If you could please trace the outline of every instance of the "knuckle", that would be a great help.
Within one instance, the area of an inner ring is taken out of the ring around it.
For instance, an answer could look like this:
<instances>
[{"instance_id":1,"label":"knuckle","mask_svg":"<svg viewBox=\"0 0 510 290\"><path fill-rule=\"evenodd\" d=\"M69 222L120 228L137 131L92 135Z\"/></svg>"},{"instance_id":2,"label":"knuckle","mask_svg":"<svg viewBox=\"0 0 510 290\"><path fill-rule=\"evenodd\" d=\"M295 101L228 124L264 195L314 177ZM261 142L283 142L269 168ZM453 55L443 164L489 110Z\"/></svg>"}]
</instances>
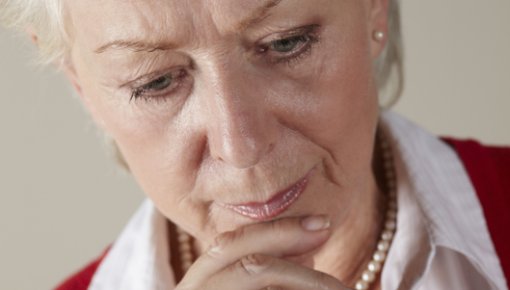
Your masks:
<instances>
[{"instance_id":1,"label":"knuckle","mask_svg":"<svg viewBox=\"0 0 510 290\"><path fill-rule=\"evenodd\" d=\"M314 272L316 273L316 277L314 278L314 282L313 289L324 290L345 290L346 288L342 286L340 282L334 278L325 273L321 272Z\"/></svg>"},{"instance_id":2,"label":"knuckle","mask_svg":"<svg viewBox=\"0 0 510 290\"><path fill-rule=\"evenodd\" d=\"M266 270L271 264L272 259L270 257L259 254L252 254L242 258L238 263L238 267L244 272L250 276L259 274Z\"/></svg>"},{"instance_id":3,"label":"knuckle","mask_svg":"<svg viewBox=\"0 0 510 290\"><path fill-rule=\"evenodd\" d=\"M239 240L244 234L244 230L245 229L241 228L234 231L231 231L219 234L214 240L212 245L209 250L208 253L213 256L220 253L226 248L227 248L237 240Z\"/></svg>"},{"instance_id":4,"label":"knuckle","mask_svg":"<svg viewBox=\"0 0 510 290\"><path fill-rule=\"evenodd\" d=\"M233 231L225 232L218 235L214 240L208 252L213 257L223 252L223 250L227 248L233 244L240 241L245 238L256 233L260 233L260 231L267 232L269 226L269 231L272 236L276 239L280 239L286 235L290 229L296 226L296 218L287 218L286 219L276 220L265 223L259 223L251 225L245 227L241 227Z\"/></svg>"},{"instance_id":5,"label":"knuckle","mask_svg":"<svg viewBox=\"0 0 510 290\"><path fill-rule=\"evenodd\" d=\"M315 285L315 289L323 289L325 290L329 288L330 287L326 287L327 278L325 273L319 272L318 272L314 280Z\"/></svg>"},{"instance_id":6,"label":"knuckle","mask_svg":"<svg viewBox=\"0 0 510 290\"><path fill-rule=\"evenodd\" d=\"M280 237L296 226L295 219L280 219L282 220L278 220L270 221L269 223L270 229L272 233L276 237Z\"/></svg>"},{"instance_id":7,"label":"knuckle","mask_svg":"<svg viewBox=\"0 0 510 290\"><path fill-rule=\"evenodd\" d=\"M272 232L276 234L281 233L284 229L284 221L280 220L275 220L277 221L270 221L269 223Z\"/></svg>"},{"instance_id":8,"label":"knuckle","mask_svg":"<svg viewBox=\"0 0 510 290\"><path fill-rule=\"evenodd\" d=\"M217 236L214 241L214 247L222 248L231 243L234 239L234 233L232 232L226 232Z\"/></svg>"},{"instance_id":9,"label":"knuckle","mask_svg":"<svg viewBox=\"0 0 510 290\"><path fill-rule=\"evenodd\" d=\"M188 290L197 289L198 287L193 282L189 281L181 281L177 286L175 289L176 290Z\"/></svg>"}]
</instances>

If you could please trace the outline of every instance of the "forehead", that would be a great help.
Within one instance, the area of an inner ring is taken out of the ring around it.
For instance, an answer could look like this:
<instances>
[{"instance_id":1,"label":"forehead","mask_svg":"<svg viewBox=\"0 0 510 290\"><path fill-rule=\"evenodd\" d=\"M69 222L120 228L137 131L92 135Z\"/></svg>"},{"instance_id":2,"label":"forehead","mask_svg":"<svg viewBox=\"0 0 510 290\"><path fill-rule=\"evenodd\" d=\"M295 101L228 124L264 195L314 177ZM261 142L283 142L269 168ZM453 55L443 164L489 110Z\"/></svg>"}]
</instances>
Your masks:
<instances>
[{"instance_id":1,"label":"forehead","mask_svg":"<svg viewBox=\"0 0 510 290\"><path fill-rule=\"evenodd\" d=\"M148 37L160 38L166 35L187 35L198 25L208 26L203 28L215 28L219 33L239 29L244 20L261 12L265 8L276 6L283 2L291 2L295 0L185 0L73 0L66 3L75 33L88 35L96 38L103 37L102 41L112 41L107 38L120 38L134 35Z\"/></svg>"}]
</instances>

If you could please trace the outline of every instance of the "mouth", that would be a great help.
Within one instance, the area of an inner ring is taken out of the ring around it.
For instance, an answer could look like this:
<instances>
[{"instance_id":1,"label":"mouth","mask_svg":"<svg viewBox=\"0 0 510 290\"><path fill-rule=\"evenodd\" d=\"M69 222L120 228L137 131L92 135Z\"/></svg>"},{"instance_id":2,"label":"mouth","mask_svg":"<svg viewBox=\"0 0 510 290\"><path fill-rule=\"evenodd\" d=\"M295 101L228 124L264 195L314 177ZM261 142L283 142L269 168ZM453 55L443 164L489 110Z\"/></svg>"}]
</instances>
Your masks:
<instances>
[{"instance_id":1,"label":"mouth","mask_svg":"<svg viewBox=\"0 0 510 290\"><path fill-rule=\"evenodd\" d=\"M233 211L245 217L247 217L257 221L266 221L274 218L286 211L295 201L297 201L306 188L310 177L313 170L311 170L302 178L287 188L276 193L265 202L251 202L239 204L223 204L224 207Z\"/></svg>"}]
</instances>

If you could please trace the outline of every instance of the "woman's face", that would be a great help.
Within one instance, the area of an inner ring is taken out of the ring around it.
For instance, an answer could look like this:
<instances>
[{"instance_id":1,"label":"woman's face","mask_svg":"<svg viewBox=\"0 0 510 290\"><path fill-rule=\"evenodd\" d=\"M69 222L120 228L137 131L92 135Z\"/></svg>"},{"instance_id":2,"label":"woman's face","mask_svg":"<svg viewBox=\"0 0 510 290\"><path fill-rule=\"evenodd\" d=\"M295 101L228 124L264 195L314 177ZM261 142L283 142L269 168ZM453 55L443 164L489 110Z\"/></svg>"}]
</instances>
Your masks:
<instances>
[{"instance_id":1,"label":"woman's face","mask_svg":"<svg viewBox=\"0 0 510 290\"><path fill-rule=\"evenodd\" d=\"M385 18L382 0L283 0L279 1L223 0L196 0L192 1L162 0L131 1L121 0L73 0L68 3L72 52L69 73L84 102L99 125L115 139L133 174L143 189L163 214L202 240L209 241L219 233L250 223L287 216L326 214L331 215L333 226L341 224L351 209L362 203L374 182L371 164L374 138L378 116L378 104L371 65L383 46L371 39L374 29L384 30Z\"/></svg>"}]
</instances>

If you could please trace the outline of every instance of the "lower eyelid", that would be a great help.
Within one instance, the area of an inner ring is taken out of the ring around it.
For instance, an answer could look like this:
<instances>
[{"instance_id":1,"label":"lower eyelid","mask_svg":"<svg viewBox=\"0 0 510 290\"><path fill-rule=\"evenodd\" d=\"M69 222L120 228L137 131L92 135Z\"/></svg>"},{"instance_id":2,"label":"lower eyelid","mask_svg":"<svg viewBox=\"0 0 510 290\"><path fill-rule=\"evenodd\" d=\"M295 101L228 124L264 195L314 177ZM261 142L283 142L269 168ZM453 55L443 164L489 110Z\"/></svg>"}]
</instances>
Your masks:
<instances>
[{"instance_id":1,"label":"lower eyelid","mask_svg":"<svg viewBox=\"0 0 510 290\"><path fill-rule=\"evenodd\" d=\"M189 80L190 76L189 74L186 74L176 77L176 83L175 85L171 85L163 90L162 91L158 91L151 93L148 91L143 92L138 96L134 98L135 100L140 99L144 99L145 101L158 100L163 100L170 99L174 96L171 95L178 92L177 91L181 89L181 87L186 85L186 82L192 80Z\"/></svg>"},{"instance_id":2,"label":"lower eyelid","mask_svg":"<svg viewBox=\"0 0 510 290\"><path fill-rule=\"evenodd\" d=\"M298 51L309 45L310 45L311 40L309 39L305 40L307 41L300 41L292 51L288 52L288 54L292 54L297 52L295 51ZM284 53L279 53L281 54L286 54ZM279 52L276 52L274 53L278 53Z\"/></svg>"},{"instance_id":3,"label":"lower eyelid","mask_svg":"<svg viewBox=\"0 0 510 290\"><path fill-rule=\"evenodd\" d=\"M313 48L313 46L317 44L318 40L317 38L310 37L310 38L307 43L303 44L299 49L297 52L293 52L288 54L284 56L277 56L269 57L273 59L268 60L269 62L274 64L283 63L288 62L286 63L291 63L291 62L300 60L304 57L308 56Z\"/></svg>"}]
</instances>

